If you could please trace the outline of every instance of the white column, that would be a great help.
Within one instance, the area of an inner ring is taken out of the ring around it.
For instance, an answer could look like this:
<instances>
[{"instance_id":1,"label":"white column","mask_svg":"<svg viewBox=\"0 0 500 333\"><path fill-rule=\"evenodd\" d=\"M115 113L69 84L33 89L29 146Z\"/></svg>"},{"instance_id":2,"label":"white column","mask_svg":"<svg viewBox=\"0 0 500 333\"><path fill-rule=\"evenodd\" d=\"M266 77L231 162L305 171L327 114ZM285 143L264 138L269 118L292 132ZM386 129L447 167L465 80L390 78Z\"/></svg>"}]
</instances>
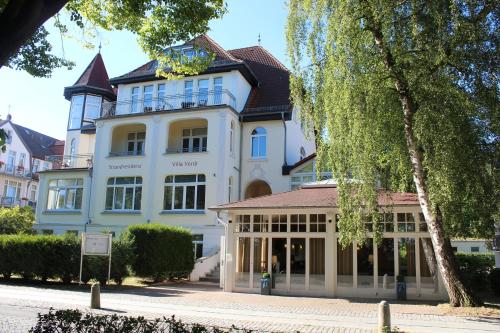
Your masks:
<instances>
[{"instance_id":1,"label":"white column","mask_svg":"<svg viewBox=\"0 0 500 333\"><path fill-rule=\"evenodd\" d=\"M325 243L325 248L326 252L325 255L326 265L325 269L326 285L327 294L334 296L337 288L337 238L335 234L335 214L330 214L332 215L327 215L327 233ZM333 257L329 257L331 253ZM332 223L329 222L331 219Z\"/></svg>"},{"instance_id":2,"label":"white column","mask_svg":"<svg viewBox=\"0 0 500 333\"><path fill-rule=\"evenodd\" d=\"M234 239L234 230L235 216L232 214L230 214L228 219L233 221L233 223L228 224L226 236L226 249L225 266L224 291L229 292L233 291L234 285L234 280L235 278L234 273L234 269L235 261L234 259L236 251Z\"/></svg>"},{"instance_id":3,"label":"white column","mask_svg":"<svg viewBox=\"0 0 500 333\"><path fill-rule=\"evenodd\" d=\"M287 237L287 246L286 257L287 263L286 278L286 282L287 290L290 290L291 288L291 269L290 265L291 259L291 238L289 237Z\"/></svg>"},{"instance_id":4,"label":"white column","mask_svg":"<svg viewBox=\"0 0 500 333\"><path fill-rule=\"evenodd\" d=\"M305 271L305 290L309 290L310 272L310 238L306 237L305 238L305 258L306 262Z\"/></svg>"},{"instance_id":5,"label":"white column","mask_svg":"<svg viewBox=\"0 0 500 333\"><path fill-rule=\"evenodd\" d=\"M160 144L155 140L160 136L159 133L160 121L161 119L159 115L154 115L152 118L152 122L146 124L146 149L145 153L147 159L145 165L147 167L147 171L145 170L143 182L143 188L155 189L159 184L164 184L164 179L156 179L153 177L157 174L156 169L157 160L162 154L161 149L165 146L161 142ZM142 197L143 204L142 209L146 208L145 213L146 220L153 221L154 209L158 210L156 214L164 207L156 207L153 203L158 200L154 200L155 193L152 189L147 191L143 191L143 199Z\"/></svg>"},{"instance_id":6,"label":"white column","mask_svg":"<svg viewBox=\"0 0 500 333\"><path fill-rule=\"evenodd\" d=\"M358 274L357 259L357 242L354 241L353 244L353 288L357 288L357 278Z\"/></svg>"},{"instance_id":7,"label":"white column","mask_svg":"<svg viewBox=\"0 0 500 333\"><path fill-rule=\"evenodd\" d=\"M257 287L253 285L254 266L254 241L255 237L250 237L250 260L249 279L249 287L252 288ZM252 224L253 222L253 215L252 217Z\"/></svg>"},{"instance_id":8,"label":"white column","mask_svg":"<svg viewBox=\"0 0 500 333\"><path fill-rule=\"evenodd\" d=\"M218 134L217 141L217 146L212 146L208 145L207 150L213 149L216 151L209 151L210 154L215 154L217 159L216 178L217 187L216 194L216 204L221 204L227 201L226 189L226 185L228 181L228 177L225 173L225 165L228 157L226 153L226 135L227 131L226 116L226 110L221 110L218 114L218 124L212 124L209 120L208 129L208 134L212 137ZM209 137L209 141L211 141Z\"/></svg>"},{"instance_id":9,"label":"white column","mask_svg":"<svg viewBox=\"0 0 500 333\"><path fill-rule=\"evenodd\" d=\"M420 296L421 294L421 281L420 262L420 244L419 237L415 237L415 248L416 274L416 281L417 295Z\"/></svg>"}]
</instances>

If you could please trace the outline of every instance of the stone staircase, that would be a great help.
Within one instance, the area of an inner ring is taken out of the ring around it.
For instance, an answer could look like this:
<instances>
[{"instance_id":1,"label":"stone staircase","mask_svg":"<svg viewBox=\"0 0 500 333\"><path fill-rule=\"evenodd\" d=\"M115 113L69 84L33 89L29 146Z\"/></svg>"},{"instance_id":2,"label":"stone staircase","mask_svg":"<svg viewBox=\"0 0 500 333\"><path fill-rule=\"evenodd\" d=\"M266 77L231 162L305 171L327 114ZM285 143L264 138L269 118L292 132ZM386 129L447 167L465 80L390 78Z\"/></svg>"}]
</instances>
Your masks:
<instances>
[{"instance_id":1,"label":"stone staircase","mask_svg":"<svg viewBox=\"0 0 500 333\"><path fill-rule=\"evenodd\" d=\"M220 264L216 264L218 265L207 274L203 277L201 277L200 276L199 281L204 282L208 282L213 283L218 285L220 282Z\"/></svg>"}]
</instances>

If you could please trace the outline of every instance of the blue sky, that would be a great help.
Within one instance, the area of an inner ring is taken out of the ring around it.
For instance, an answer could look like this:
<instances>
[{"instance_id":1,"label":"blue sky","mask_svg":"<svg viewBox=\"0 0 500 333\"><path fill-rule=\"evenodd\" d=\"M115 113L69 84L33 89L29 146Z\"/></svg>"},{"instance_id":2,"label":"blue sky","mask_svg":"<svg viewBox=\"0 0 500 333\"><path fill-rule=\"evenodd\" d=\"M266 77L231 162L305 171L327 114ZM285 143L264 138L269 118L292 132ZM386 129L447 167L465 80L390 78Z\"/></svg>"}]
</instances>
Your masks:
<instances>
[{"instance_id":1,"label":"blue sky","mask_svg":"<svg viewBox=\"0 0 500 333\"><path fill-rule=\"evenodd\" d=\"M97 52L97 47L93 50L88 50L72 39L66 39L61 43L60 37L56 32L50 35L55 55L63 56L63 46L65 58L76 62L76 66L70 71L66 69L58 69L54 71L51 78L34 78L24 72L12 70L4 67L0 68L0 117L4 120L9 110L9 104L13 122L33 129L60 139L65 139L69 104L63 97L63 88L75 82ZM256 45L258 33L261 33L261 45L267 49L288 67L289 62L286 56L285 25L287 10L284 0L227 0L228 12L221 20L211 22L209 35L225 49L230 49ZM135 36L128 32L100 32L103 45L101 52L110 77L121 75L143 64L148 60L137 44ZM50 31L54 31L50 21L47 26Z\"/></svg>"}]
</instances>

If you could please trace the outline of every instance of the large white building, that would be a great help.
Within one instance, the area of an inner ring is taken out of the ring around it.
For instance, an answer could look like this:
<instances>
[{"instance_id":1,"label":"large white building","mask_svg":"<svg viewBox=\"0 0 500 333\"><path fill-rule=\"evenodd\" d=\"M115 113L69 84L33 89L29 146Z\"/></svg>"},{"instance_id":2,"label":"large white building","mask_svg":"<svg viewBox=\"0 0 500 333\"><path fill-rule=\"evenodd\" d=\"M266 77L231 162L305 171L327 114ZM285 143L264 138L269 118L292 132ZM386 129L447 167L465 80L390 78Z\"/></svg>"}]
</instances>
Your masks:
<instances>
[{"instance_id":1,"label":"large white building","mask_svg":"<svg viewBox=\"0 0 500 333\"><path fill-rule=\"evenodd\" d=\"M314 180L313 157L315 152L314 137L305 135L289 98L289 72L276 58L260 46L231 50L225 50L207 36L201 36L179 47L188 58L200 49L215 53L215 60L203 73L174 80L166 80L155 76L157 62L152 61L124 75L109 79L101 55L97 55L74 85L64 89L64 96L71 101L65 149L63 169L46 171L41 173L35 229L56 233L106 231L119 233L131 224L158 223L187 227L195 236L197 257L218 251L224 230L217 217L208 207L266 194L288 191L299 182Z\"/></svg>"}]
</instances>

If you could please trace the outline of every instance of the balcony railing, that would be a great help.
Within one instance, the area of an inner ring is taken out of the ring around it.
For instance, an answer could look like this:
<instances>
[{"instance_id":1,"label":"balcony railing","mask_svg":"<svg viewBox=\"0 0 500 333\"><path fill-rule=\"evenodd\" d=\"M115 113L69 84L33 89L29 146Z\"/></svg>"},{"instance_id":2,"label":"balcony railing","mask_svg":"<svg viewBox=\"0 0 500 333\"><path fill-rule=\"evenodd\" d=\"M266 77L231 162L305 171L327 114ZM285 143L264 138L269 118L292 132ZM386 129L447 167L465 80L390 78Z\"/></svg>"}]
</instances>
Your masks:
<instances>
[{"instance_id":1,"label":"balcony railing","mask_svg":"<svg viewBox=\"0 0 500 333\"><path fill-rule=\"evenodd\" d=\"M46 156L46 160L52 162L52 169L60 169L83 168L89 168L93 166L93 155L89 154L82 154L78 155L54 155Z\"/></svg>"},{"instance_id":2,"label":"balcony railing","mask_svg":"<svg viewBox=\"0 0 500 333\"><path fill-rule=\"evenodd\" d=\"M115 157L132 156L144 156L144 152L142 151L111 151L109 154L110 157Z\"/></svg>"},{"instance_id":3,"label":"balcony railing","mask_svg":"<svg viewBox=\"0 0 500 333\"><path fill-rule=\"evenodd\" d=\"M207 149L205 146L200 148L181 148L183 147L177 148L167 148L165 152L167 154L174 154L187 153L191 153L206 152L207 150Z\"/></svg>"},{"instance_id":4,"label":"balcony railing","mask_svg":"<svg viewBox=\"0 0 500 333\"><path fill-rule=\"evenodd\" d=\"M21 198L5 196L0 196L0 206L3 207L10 207L21 206L19 207L29 206L33 208L36 208L36 201L32 201L27 199L28 198Z\"/></svg>"},{"instance_id":5,"label":"balcony railing","mask_svg":"<svg viewBox=\"0 0 500 333\"><path fill-rule=\"evenodd\" d=\"M31 173L29 169L30 168L26 169L22 166L18 166L9 164L5 164L4 163L0 164L0 173L3 174L11 175L17 177L29 178L31 177Z\"/></svg>"},{"instance_id":6,"label":"balcony railing","mask_svg":"<svg viewBox=\"0 0 500 333\"><path fill-rule=\"evenodd\" d=\"M166 111L188 109L192 109L211 106L226 105L236 109L236 98L227 90L219 91L195 92L190 94L172 95L161 98L141 99L113 102L107 102L103 103L101 113L103 118L126 114L147 113L161 111Z\"/></svg>"}]
</instances>

